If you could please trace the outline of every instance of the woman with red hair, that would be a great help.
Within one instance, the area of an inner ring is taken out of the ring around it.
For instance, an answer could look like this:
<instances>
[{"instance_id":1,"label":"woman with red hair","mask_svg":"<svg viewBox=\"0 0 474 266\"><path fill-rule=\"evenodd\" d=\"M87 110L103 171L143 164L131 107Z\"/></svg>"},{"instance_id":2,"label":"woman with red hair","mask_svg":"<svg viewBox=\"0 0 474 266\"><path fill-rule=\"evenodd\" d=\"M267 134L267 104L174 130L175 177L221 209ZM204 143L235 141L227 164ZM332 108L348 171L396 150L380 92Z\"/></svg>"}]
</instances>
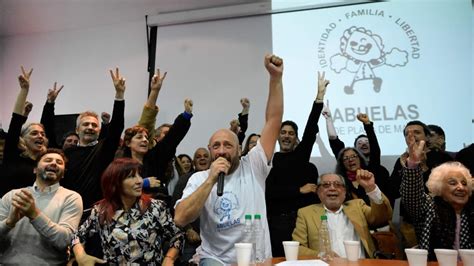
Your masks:
<instances>
[{"instance_id":1,"label":"woman with red hair","mask_svg":"<svg viewBox=\"0 0 474 266\"><path fill-rule=\"evenodd\" d=\"M132 263L153 265L157 264L172 265L178 256L184 241L184 233L175 225L171 215L163 202L159 200L152 199L142 193L143 180L140 175L141 165L137 160L130 158L120 158L113 161L107 168L102 176L102 189L104 198L94 206L89 216L80 227L73 242L73 251L79 265L87 265L97 263L128 264ZM96 234L100 236L103 253L103 260L86 254L83 247L85 240ZM163 254L163 246L165 242L170 244L166 255Z\"/></svg>"}]
</instances>

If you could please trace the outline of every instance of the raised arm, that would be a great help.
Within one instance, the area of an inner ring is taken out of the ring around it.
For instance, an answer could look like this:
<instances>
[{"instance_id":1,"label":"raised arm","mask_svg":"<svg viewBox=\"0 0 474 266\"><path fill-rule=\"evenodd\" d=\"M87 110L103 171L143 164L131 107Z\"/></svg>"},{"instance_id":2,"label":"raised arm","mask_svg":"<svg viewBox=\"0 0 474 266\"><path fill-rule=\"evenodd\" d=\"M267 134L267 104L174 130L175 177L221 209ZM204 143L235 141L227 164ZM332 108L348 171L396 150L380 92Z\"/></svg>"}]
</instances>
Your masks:
<instances>
[{"instance_id":1,"label":"raised arm","mask_svg":"<svg viewBox=\"0 0 474 266\"><path fill-rule=\"evenodd\" d=\"M269 85L269 91L265 116L265 123L261 133L260 142L265 152L268 162L272 158L276 142L278 138L280 128L283 115L283 85L282 81L283 69L283 60L275 55L265 55L264 64L270 76Z\"/></svg>"},{"instance_id":2,"label":"raised arm","mask_svg":"<svg viewBox=\"0 0 474 266\"><path fill-rule=\"evenodd\" d=\"M329 104L329 100L327 100L327 101L323 108L322 113L323 117L326 119L326 123L327 133L330 140L335 139L338 137L334 125L332 118L332 114L330 110Z\"/></svg>"},{"instance_id":3,"label":"raised arm","mask_svg":"<svg viewBox=\"0 0 474 266\"><path fill-rule=\"evenodd\" d=\"M55 82L52 89L48 89L47 100L44 106L41 118L40 123L44 126L46 135L49 141L48 145L49 147L60 148L56 142L55 123L54 118L55 114L54 109L55 101L61 90L63 89L64 85L61 85L58 89L57 82Z\"/></svg>"},{"instance_id":4,"label":"raised arm","mask_svg":"<svg viewBox=\"0 0 474 266\"><path fill-rule=\"evenodd\" d=\"M325 74L323 71L322 75L318 70L318 79L317 94L307 121L301 142L300 142L296 148L302 155L302 159L309 160L314 144L316 140L316 136L319 131L318 123L323 107L324 98L329 81L325 79Z\"/></svg>"},{"instance_id":5,"label":"raised arm","mask_svg":"<svg viewBox=\"0 0 474 266\"><path fill-rule=\"evenodd\" d=\"M163 179L169 161L175 156L177 147L184 138L189 130L191 125L192 112L193 108L193 101L187 98L184 102L185 111L177 116L173 124L169 129L168 133L149 151L149 156L153 161L151 168L152 168L151 172L164 182L165 180Z\"/></svg>"},{"instance_id":6,"label":"raised arm","mask_svg":"<svg viewBox=\"0 0 474 266\"><path fill-rule=\"evenodd\" d=\"M428 201L429 197L424 191L424 187L423 174L419 165L424 155L424 151L425 141L420 141L417 143L413 134L409 131L408 140L408 150L409 156L407 160L407 167L402 167L402 173L400 189L401 201L409 215L416 221L422 218L424 214L424 207L426 202Z\"/></svg>"},{"instance_id":7,"label":"raised arm","mask_svg":"<svg viewBox=\"0 0 474 266\"><path fill-rule=\"evenodd\" d=\"M167 73L166 71L162 76L160 73L160 69L157 69L153 77L152 76L151 84L150 88L151 90L146 103L144 104L148 107L152 108L156 107L156 102L162 87L162 85L166 77Z\"/></svg>"},{"instance_id":8,"label":"raised arm","mask_svg":"<svg viewBox=\"0 0 474 266\"><path fill-rule=\"evenodd\" d=\"M115 74L113 70L109 70L115 89L115 99L118 100L124 100L124 95L126 87L125 82L126 82L125 78L122 77L119 72L119 68L117 67L116 66L115 72Z\"/></svg>"},{"instance_id":9,"label":"raised arm","mask_svg":"<svg viewBox=\"0 0 474 266\"><path fill-rule=\"evenodd\" d=\"M245 134L247 130L248 126L248 118L249 114L250 102L248 98L243 98L240 100L241 106L242 104L242 109L241 113L238 114L238 121L240 126L240 130L237 134L239 140L239 144L242 145L245 138Z\"/></svg>"},{"instance_id":10,"label":"raised arm","mask_svg":"<svg viewBox=\"0 0 474 266\"><path fill-rule=\"evenodd\" d=\"M115 90L115 97L114 106L111 119L108 127L108 133L105 137L107 141L112 140L114 147L117 143L117 146L124 127L124 95L126 88L125 82L125 78L120 75L118 66L116 67L114 75L113 70L109 70L111 75Z\"/></svg>"},{"instance_id":11,"label":"raised arm","mask_svg":"<svg viewBox=\"0 0 474 266\"><path fill-rule=\"evenodd\" d=\"M33 70L32 68L29 72L25 71L23 67L21 67L22 73L18 78L20 86L20 90L17 97L12 114L12 116L7 133L5 141L4 152L4 158L3 160L5 164L16 157L18 153L18 145L21 133L22 125L26 122L28 114L32 107L32 104L26 101L27 96L29 91L30 81L30 77Z\"/></svg>"},{"instance_id":12,"label":"raised arm","mask_svg":"<svg viewBox=\"0 0 474 266\"><path fill-rule=\"evenodd\" d=\"M374 174L366 170L358 169L357 172L356 179L359 184L365 191L371 202L370 206L366 205L363 201L358 202L362 205L362 210L366 219L368 224L376 227L385 226L391 219L392 213L392 209L389 201L387 197L383 195L381 191L375 182L375 178Z\"/></svg>"},{"instance_id":13,"label":"raised arm","mask_svg":"<svg viewBox=\"0 0 474 266\"><path fill-rule=\"evenodd\" d=\"M47 103L54 104L59 94L64 87L64 85L61 85L58 89L57 84L57 82L55 82L53 86L53 88L48 90L47 99Z\"/></svg>"},{"instance_id":14,"label":"raised arm","mask_svg":"<svg viewBox=\"0 0 474 266\"><path fill-rule=\"evenodd\" d=\"M26 101L27 96L29 91L30 83L30 78L33 71L33 69L30 69L30 71L26 72L22 65L21 68L22 73L18 78L20 85L20 91L18 95L14 106L13 113L19 114L20 115L24 115L24 109Z\"/></svg>"},{"instance_id":15,"label":"raised arm","mask_svg":"<svg viewBox=\"0 0 474 266\"><path fill-rule=\"evenodd\" d=\"M119 68L117 67L114 74L114 70L110 70L111 77L115 88L115 99L112 114L111 120L108 127L108 132L106 136L104 136L103 142L103 146L98 157L103 171L108 164L113 160L116 151L120 143L121 134L124 128L124 111L125 107L124 94L126 89L125 80L119 73Z\"/></svg>"},{"instance_id":16,"label":"raised arm","mask_svg":"<svg viewBox=\"0 0 474 266\"><path fill-rule=\"evenodd\" d=\"M161 90L162 86L168 72L165 72L162 76L159 69L157 69L151 81L150 86L150 92L141 114L138 124L139 125L147 129L149 133L149 139L151 144L154 145L153 140L155 136L155 131L156 117L159 110L158 106L156 105L157 99Z\"/></svg>"},{"instance_id":17,"label":"raised arm","mask_svg":"<svg viewBox=\"0 0 474 266\"><path fill-rule=\"evenodd\" d=\"M107 112L101 112L101 128L100 133L98 139L99 140L103 139L108 135L110 123L111 115Z\"/></svg>"},{"instance_id":18,"label":"raised arm","mask_svg":"<svg viewBox=\"0 0 474 266\"><path fill-rule=\"evenodd\" d=\"M327 100L327 102L322 111L322 115L324 116L326 120L326 124L327 132L331 149L337 160L337 158L340 151L345 148L345 144L339 139L332 119L332 115L329 106L329 100Z\"/></svg>"},{"instance_id":19,"label":"raised arm","mask_svg":"<svg viewBox=\"0 0 474 266\"><path fill-rule=\"evenodd\" d=\"M184 104L184 112L178 115L173 124L170 128L168 132L163 138L160 142L165 143L162 145L168 145L168 148L175 150L179 144L184 138L189 130L191 125L191 119L193 115L193 101L190 99L185 99ZM173 157L175 152L173 151Z\"/></svg>"},{"instance_id":20,"label":"raised arm","mask_svg":"<svg viewBox=\"0 0 474 266\"><path fill-rule=\"evenodd\" d=\"M33 104L31 102L27 101L26 100L23 111L23 116L27 118L29 115L33 107Z\"/></svg>"},{"instance_id":21,"label":"raised arm","mask_svg":"<svg viewBox=\"0 0 474 266\"><path fill-rule=\"evenodd\" d=\"M375 133L374 128L373 122L371 122L367 114L366 114L361 113L357 115L357 119L364 124L363 125L363 126L368 138L370 149L370 156L369 160L371 164L376 165L380 165L380 160L381 152L379 144Z\"/></svg>"}]
</instances>

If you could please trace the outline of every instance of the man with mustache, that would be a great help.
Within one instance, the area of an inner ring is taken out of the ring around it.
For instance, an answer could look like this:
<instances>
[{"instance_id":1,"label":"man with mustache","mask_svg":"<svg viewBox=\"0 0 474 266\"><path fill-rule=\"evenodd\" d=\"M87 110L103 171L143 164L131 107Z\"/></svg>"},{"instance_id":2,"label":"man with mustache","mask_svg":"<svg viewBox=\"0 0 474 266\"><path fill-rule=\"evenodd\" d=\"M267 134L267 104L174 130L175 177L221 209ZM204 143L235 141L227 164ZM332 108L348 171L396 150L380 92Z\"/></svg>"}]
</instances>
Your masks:
<instances>
[{"instance_id":1,"label":"man with mustache","mask_svg":"<svg viewBox=\"0 0 474 266\"><path fill-rule=\"evenodd\" d=\"M0 201L0 264L11 264L34 265L42 264L53 265L65 264L67 257L67 249L78 226L83 210L81 196L75 192L62 187L59 182L64 176L66 160L61 150L55 149L48 149L37 161L37 165L34 170L36 180L32 187L12 190L5 195Z\"/></svg>"},{"instance_id":2,"label":"man with mustache","mask_svg":"<svg viewBox=\"0 0 474 266\"><path fill-rule=\"evenodd\" d=\"M298 254L301 256L317 256L320 250L319 241L319 229L321 225L321 216L326 215L330 232L331 246L332 251L341 257L346 257L343 241L346 240L361 241L361 248L359 254L359 258L373 258L376 247L372 239L369 228L378 227L385 224L391 218L392 210L389 202L375 183L374 175L368 171L364 170L357 170L357 180L364 189L370 199L371 203L369 206L361 199L355 199L346 201L346 184L344 178L339 175L330 173L321 175L318 179L318 183L317 194L322 203L308 206L299 210L295 228L293 234L293 240L299 241L300 245Z\"/></svg>"},{"instance_id":3,"label":"man with mustache","mask_svg":"<svg viewBox=\"0 0 474 266\"><path fill-rule=\"evenodd\" d=\"M118 67L115 71L110 70L115 89L115 99L111 122L108 127L107 135L102 139L98 140L100 132L100 125L98 116L95 112L87 111L82 113L78 116L76 124L76 132L79 136L79 142L77 146L68 149L64 152L69 159L68 166L68 170L62 183L64 187L71 189L81 194L85 209L90 208L94 203L102 198L100 178L104 170L114 158L117 148L119 147L121 134L124 128L124 105L125 79L120 76Z\"/></svg>"},{"instance_id":4,"label":"man with mustache","mask_svg":"<svg viewBox=\"0 0 474 266\"><path fill-rule=\"evenodd\" d=\"M234 244L245 240L243 233L245 214L259 214L266 218L266 207L264 195L265 187L265 180L269 171L269 163L272 157L280 126L283 113L283 86L282 82L283 66L283 60L273 55L266 55L264 62L265 67L270 75L269 93L265 116L266 120L258 143L247 155L240 158L238 135L228 129L220 129L211 136L208 147L212 162L209 170L197 172L189 180L181 198L175 206L175 222L178 226L183 227L195 220L200 218L201 246L196 250L200 260L196 262L200 265L212 265L235 264L237 261ZM261 240L265 245L265 258L272 258L268 225L263 218L262 225L264 232L264 236ZM217 184L219 173L225 173L224 190L222 196L217 196Z\"/></svg>"}]
</instances>

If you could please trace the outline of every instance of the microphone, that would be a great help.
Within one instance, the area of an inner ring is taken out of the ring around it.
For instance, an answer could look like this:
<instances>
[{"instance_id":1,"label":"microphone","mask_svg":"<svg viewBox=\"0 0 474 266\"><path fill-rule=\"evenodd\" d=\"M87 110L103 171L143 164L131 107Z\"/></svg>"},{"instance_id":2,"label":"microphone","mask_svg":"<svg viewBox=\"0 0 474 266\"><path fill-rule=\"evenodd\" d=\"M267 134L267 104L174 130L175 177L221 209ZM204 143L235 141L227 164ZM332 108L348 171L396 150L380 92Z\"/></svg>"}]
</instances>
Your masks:
<instances>
[{"instance_id":1,"label":"microphone","mask_svg":"<svg viewBox=\"0 0 474 266\"><path fill-rule=\"evenodd\" d=\"M225 174L224 172L220 172L218 176L217 185L217 196L219 196L219 197L223 195L224 185L224 180Z\"/></svg>"}]
</instances>

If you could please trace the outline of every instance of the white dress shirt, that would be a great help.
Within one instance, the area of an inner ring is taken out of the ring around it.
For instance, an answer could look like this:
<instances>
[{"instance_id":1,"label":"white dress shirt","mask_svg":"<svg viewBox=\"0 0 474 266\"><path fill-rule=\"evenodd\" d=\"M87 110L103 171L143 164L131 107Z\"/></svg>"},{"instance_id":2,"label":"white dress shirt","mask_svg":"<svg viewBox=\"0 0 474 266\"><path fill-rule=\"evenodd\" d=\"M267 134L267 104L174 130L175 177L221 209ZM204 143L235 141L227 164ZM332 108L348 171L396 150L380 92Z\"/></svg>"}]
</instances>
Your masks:
<instances>
[{"instance_id":1,"label":"white dress shirt","mask_svg":"<svg viewBox=\"0 0 474 266\"><path fill-rule=\"evenodd\" d=\"M335 212L331 211L325 207L329 230L330 232L331 246L332 250L336 253L341 257L346 258L346 254L344 246L343 241L346 240L360 241L360 237L356 232L353 225L343 211L343 206L341 205L339 209ZM366 194L369 196L370 200L377 204L379 204L383 202L382 194L378 186L374 190ZM365 258L364 248L362 244L360 246L360 253L359 258Z\"/></svg>"}]
</instances>

